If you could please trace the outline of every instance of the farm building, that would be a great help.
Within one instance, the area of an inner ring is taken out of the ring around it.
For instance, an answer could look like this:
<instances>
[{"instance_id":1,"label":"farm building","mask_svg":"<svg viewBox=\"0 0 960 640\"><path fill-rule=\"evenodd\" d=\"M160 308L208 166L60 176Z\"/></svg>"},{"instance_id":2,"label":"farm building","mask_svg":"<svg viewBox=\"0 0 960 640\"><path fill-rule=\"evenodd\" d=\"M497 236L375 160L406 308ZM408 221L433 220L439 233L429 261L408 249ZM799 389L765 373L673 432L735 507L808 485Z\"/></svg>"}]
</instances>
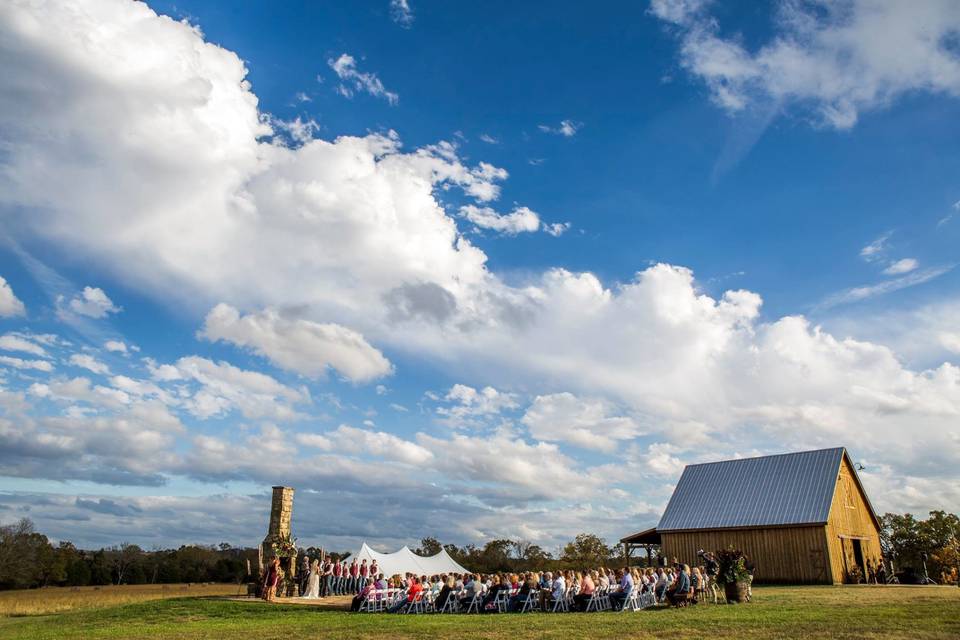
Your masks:
<instances>
[{"instance_id":1,"label":"farm building","mask_svg":"<svg viewBox=\"0 0 960 640\"><path fill-rule=\"evenodd\" d=\"M845 448L828 449L686 466L657 527L621 539L627 550L660 545L660 556L693 565L702 563L697 557L697 550L713 551L733 546L744 551L756 564L755 580L766 582L809 583L840 583L848 581L852 572L866 573L868 563L874 566L880 561L879 523Z\"/></svg>"}]
</instances>

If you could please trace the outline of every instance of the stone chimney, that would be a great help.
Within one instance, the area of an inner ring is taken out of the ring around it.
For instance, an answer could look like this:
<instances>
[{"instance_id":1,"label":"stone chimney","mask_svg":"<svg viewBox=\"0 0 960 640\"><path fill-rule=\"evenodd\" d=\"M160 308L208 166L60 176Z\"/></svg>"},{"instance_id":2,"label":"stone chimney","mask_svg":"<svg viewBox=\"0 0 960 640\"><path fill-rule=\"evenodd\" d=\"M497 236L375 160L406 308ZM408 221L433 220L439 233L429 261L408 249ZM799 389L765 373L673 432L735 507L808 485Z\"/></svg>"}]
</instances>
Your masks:
<instances>
[{"instance_id":1,"label":"stone chimney","mask_svg":"<svg viewBox=\"0 0 960 640\"><path fill-rule=\"evenodd\" d=\"M262 572L263 563L270 560L273 556L272 543L283 537L291 537L291 521L294 489L290 487L274 486L273 491L269 526L267 534L260 546L259 563ZM295 561L287 570L294 574L296 570Z\"/></svg>"}]
</instances>

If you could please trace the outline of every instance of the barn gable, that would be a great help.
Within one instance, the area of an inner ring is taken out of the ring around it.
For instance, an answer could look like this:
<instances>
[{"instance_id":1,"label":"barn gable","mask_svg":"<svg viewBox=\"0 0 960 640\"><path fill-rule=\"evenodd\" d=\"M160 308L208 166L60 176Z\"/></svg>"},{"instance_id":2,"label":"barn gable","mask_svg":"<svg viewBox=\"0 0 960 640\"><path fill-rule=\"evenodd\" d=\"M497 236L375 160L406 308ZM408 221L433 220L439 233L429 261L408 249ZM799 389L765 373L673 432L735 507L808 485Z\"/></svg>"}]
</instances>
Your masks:
<instances>
[{"instance_id":1,"label":"barn gable","mask_svg":"<svg viewBox=\"0 0 960 640\"><path fill-rule=\"evenodd\" d=\"M657 528L658 532L745 527L795 526L828 523L841 462L846 454L843 447L686 466Z\"/></svg>"}]
</instances>

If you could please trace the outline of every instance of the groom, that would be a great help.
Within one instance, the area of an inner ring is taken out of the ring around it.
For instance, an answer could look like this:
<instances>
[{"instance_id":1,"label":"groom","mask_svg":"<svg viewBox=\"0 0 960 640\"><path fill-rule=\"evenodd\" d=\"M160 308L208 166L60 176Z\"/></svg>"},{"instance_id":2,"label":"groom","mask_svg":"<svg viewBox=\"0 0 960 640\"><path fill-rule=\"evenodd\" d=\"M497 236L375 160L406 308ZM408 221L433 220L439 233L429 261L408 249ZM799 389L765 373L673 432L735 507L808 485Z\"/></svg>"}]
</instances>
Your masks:
<instances>
[{"instance_id":1,"label":"groom","mask_svg":"<svg viewBox=\"0 0 960 640\"><path fill-rule=\"evenodd\" d=\"M299 589L299 595L302 596L307 592L310 569L310 559L305 552L300 562Z\"/></svg>"}]
</instances>

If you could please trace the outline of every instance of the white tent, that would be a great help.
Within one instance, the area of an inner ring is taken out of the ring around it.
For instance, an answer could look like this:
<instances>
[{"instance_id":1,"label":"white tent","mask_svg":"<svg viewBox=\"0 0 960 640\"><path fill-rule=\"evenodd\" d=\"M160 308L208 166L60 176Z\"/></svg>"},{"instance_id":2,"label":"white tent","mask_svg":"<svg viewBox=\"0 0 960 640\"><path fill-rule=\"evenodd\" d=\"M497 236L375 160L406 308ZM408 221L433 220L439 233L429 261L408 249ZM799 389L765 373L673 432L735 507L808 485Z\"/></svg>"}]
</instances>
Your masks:
<instances>
[{"instance_id":1,"label":"white tent","mask_svg":"<svg viewBox=\"0 0 960 640\"><path fill-rule=\"evenodd\" d=\"M458 573L469 573L469 571L454 561L444 549L432 556L421 556L414 553L406 546L393 553L381 553L373 550L364 542L355 557L360 564L365 558L370 566L375 559L381 572L388 577L394 575L404 575L408 573L431 576L432 575Z\"/></svg>"}]
</instances>

